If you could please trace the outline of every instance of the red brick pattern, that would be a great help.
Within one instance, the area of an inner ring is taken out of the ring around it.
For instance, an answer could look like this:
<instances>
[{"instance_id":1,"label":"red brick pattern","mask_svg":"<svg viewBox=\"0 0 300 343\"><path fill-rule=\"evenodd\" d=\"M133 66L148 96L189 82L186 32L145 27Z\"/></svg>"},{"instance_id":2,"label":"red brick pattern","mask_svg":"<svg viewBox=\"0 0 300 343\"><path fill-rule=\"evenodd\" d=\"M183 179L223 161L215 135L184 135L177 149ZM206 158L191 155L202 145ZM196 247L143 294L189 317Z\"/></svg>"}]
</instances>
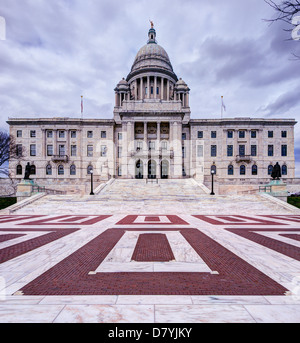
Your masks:
<instances>
[{"instance_id":1,"label":"red brick pattern","mask_svg":"<svg viewBox=\"0 0 300 343\"><path fill-rule=\"evenodd\" d=\"M0 242L3 242L14 239L24 236L26 235L20 234L11 234L1 235L0 233Z\"/></svg>"},{"instance_id":2,"label":"red brick pattern","mask_svg":"<svg viewBox=\"0 0 300 343\"><path fill-rule=\"evenodd\" d=\"M266 217L278 220L282 220L289 221L293 222L300 223L300 216L298 215L266 215L268 216L264 216Z\"/></svg>"},{"instance_id":3,"label":"red brick pattern","mask_svg":"<svg viewBox=\"0 0 300 343\"><path fill-rule=\"evenodd\" d=\"M60 216L50 218L52 217L47 217L43 219L28 222L17 225L29 225L33 226L38 225L36 226L45 225L60 225L58 226L65 225L81 225L83 226L88 225L92 225L104 220L105 219L110 217L110 215L88 216L89 215L81 216L76 216L76 217L68 215L64 215ZM86 218L86 219L87 220L83 221L82 220Z\"/></svg>"},{"instance_id":4,"label":"red brick pattern","mask_svg":"<svg viewBox=\"0 0 300 343\"><path fill-rule=\"evenodd\" d=\"M0 224L5 223L18 221L27 219L31 219L40 217L44 217L40 215L7 215L5 216L0 216ZM24 223L23 225L25 225Z\"/></svg>"},{"instance_id":5,"label":"red brick pattern","mask_svg":"<svg viewBox=\"0 0 300 343\"><path fill-rule=\"evenodd\" d=\"M178 216L176 215L166 215L168 216L164 216L168 218L170 222L169 223L161 222L160 221L159 225L189 225L188 223ZM140 216L136 215L128 215L116 224L117 225L141 225L141 223L135 223L136 219ZM158 218L163 216L147 216L145 217L151 219L147 221L154 221L154 219ZM148 224L150 223L146 223L144 224Z\"/></svg>"},{"instance_id":6,"label":"red brick pattern","mask_svg":"<svg viewBox=\"0 0 300 343\"><path fill-rule=\"evenodd\" d=\"M13 232L15 231L20 232L24 232L28 231L33 232L45 232L45 235L38 237L7 247L0 250L0 263L3 263L14 258L31 251L63 237L77 231L77 229L44 229L46 230L40 229L4 229L0 228L0 232Z\"/></svg>"},{"instance_id":7,"label":"red brick pattern","mask_svg":"<svg viewBox=\"0 0 300 343\"><path fill-rule=\"evenodd\" d=\"M300 261L300 248L290 244L268 237L258 234L261 232L282 232L282 230L274 228L270 229L248 229L242 228L244 229L226 229L229 231L247 239L280 253L299 261ZM288 232L300 232L300 229L290 229L289 227Z\"/></svg>"},{"instance_id":8,"label":"red brick pattern","mask_svg":"<svg viewBox=\"0 0 300 343\"><path fill-rule=\"evenodd\" d=\"M287 238L292 239L296 241L300 241L300 234L281 234L279 235Z\"/></svg>"},{"instance_id":9,"label":"red brick pattern","mask_svg":"<svg viewBox=\"0 0 300 343\"><path fill-rule=\"evenodd\" d=\"M230 221L230 225L287 225L284 223L280 222L276 222L257 218L238 215L232 216L217 216L195 215L193 216L201 220L209 223L213 225L228 225L228 222L222 221L223 220Z\"/></svg>"},{"instance_id":10,"label":"red brick pattern","mask_svg":"<svg viewBox=\"0 0 300 343\"><path fill-rule=\"evenodd\" d=\"M132 258L132 260L142 262L166 262L170 261L175 260L174 256L166 235L162 234L153 234L143 234L139 235L139 238L134 251Z\"/></svg>"},{"instance_id":11,"label":"red brick pattern","mask_svg":"<svg viewBox=\"0 0 300 343\"><path fill-rule=\"evenodd\" d=\"M173 231L179 231L204 261L210 269L219 273L218 275L208 273L158 272L148 273L143 272L103 273L89 274L90 271L96 270L101 263L125 233L125 229L110 229L101 234L30 283L20 290L26 295L128 295L132 294L139 295L256 295L283 295L287 290L282 286L200 231L195 229L173 229Z\"/></svg>"}]
</instances>

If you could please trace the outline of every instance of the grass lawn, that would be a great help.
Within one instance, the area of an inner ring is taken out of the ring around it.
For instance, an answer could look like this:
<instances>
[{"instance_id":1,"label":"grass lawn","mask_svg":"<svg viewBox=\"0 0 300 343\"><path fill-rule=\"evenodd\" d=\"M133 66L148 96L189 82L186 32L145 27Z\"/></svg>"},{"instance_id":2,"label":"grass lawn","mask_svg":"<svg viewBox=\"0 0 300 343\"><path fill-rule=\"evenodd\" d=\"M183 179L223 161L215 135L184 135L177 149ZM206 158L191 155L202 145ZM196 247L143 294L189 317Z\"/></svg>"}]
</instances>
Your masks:
<instances>
[{"instance_id":1,"label":"grass lawn","mask_svg":"<svg viewBox=\"0 0 300 343\"><path fill-rule=\"evenodd\" d=\"M17 201L16 197L10 197L6 198L0 198L0 210L8 207L11 206L17 202Z\"/></svg>"},{"instance_id":2,"label":"grass lawn","mask_svg":"<svg viewBox=\"0 0 300 343\"><path fill-rule=\"evenodd\" d=\"M300 197L288 197L288 203L296 207L300 208Z\"/></svg>"}]
</instances>

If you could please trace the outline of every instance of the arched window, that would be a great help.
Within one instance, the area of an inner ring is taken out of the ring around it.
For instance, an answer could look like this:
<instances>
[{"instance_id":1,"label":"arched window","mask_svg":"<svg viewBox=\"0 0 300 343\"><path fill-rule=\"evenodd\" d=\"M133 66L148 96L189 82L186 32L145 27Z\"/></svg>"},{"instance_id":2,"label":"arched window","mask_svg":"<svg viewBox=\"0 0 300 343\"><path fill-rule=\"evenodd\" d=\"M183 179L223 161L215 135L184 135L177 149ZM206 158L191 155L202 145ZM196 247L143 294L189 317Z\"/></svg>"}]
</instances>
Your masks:
<instances>
[{"instance_id":1,"label":"arched window","mask_svg":"<svg viewBox=\"0 0 300 343\"><path fill-rule=\"evenodd\" d=\"M273 170L273 165L269 165L268 168L268 175L271 175Z\"/></svg>"},{"instance_id":2,"label":"arched window","mask_svg":"<svg viewBox=\"0 0 300 343\"><path fill-rule=\"evenodd\" d=\"M75 165L71 165L70 168L70 175L74 175L72 176L76 175L76 166Z\"/></svg>"},{"instance_id":3,"label":"arched window","mask_svg":"<svg viewBox=\"0 0 300 343\"><path fill-rule=\"evenodd\" d=\"M49 163L46 167L46 175L52 175L52 167Z\"/></svg>"},{"instance_id":4,"label":"arched window","mask_svg":"<svg viewBox=\"0 0 300 343\"><path fill-rule=\"evenodd\" d=\"M30 172L31 175L36 175L36 166L35 165L31 165Z\"/></svg>"},{"instance_id":5,"label":"arched window","mask_svg":"<svg viewBox=\"0 0 300 343\"><path fill-rule=\"evenodd\" d=\"M17 165L16 170L16 174L18 175L22 175L23 171L22 166L21 165Z\"/></svg>"},{"instance_id":6,"label":"arched window","mask_svg":"<svg viewBox=\"0 0 300 343\"><path fill-rule=\"evenodd\" d=\"M257 165L253 165L252 168L252 175L257 175L258 171Z\"/></svg>"},{"instance_id":7,"label":"arched window","mask_svg":"<svg viewBox=\"0 0 300 343\"><path fill-rule=\"evenodd\" d=\"M63 165L59 165L58 168L58 175L64 175L64 166Z\"/></svg>"},{"instance_id":8,"label":"arched window","mask_svg":"<svg viewBox=\"0 0 300 343\"><path fill-rule=\"evenodd\" d=\"M217 173L217 169L216 165L212 165L211 168L211 174L213 172L215 175Z\"/></svg>"},{"instance_id":9,"label":"arched window","mask_svg":"<svg viewBox=\"0 0 300 343\"><path fill-rule=\"evenodd\" d=\"M241 165L240 168L240 175L245 175L246 173L246 169L245 165Z\"/></svg>"},{"instance_id":10,"label":"arched window","mask_svg":"<svg viewBox=\"0 0 300 343\"><path fill-rule=\"evenodd\" d=\"M87 168L87 174L90 175L91 173L92 171L93 173L93 166L91 165L90 164Z\"/></svg>"},{"instance_id":11,"label":"arched window","mask_svg":"<svg viewBox=\"0 0 300 343\"><path fill-rule=\"evenodd\" d=\"M282 175L287 175L287 173L288 169L286 165L283 165L282 168Z\"/></svg>"},{"instance_id":12,"label":"arched window","mask_svg":"<svg viewBox=\"0 0 300 343\"><path fill-rule=\"evenodd\" d=\"M228 175L234 175L234 169L233 165L229 165L228 168Z\"/></svg>"}]
</instances>

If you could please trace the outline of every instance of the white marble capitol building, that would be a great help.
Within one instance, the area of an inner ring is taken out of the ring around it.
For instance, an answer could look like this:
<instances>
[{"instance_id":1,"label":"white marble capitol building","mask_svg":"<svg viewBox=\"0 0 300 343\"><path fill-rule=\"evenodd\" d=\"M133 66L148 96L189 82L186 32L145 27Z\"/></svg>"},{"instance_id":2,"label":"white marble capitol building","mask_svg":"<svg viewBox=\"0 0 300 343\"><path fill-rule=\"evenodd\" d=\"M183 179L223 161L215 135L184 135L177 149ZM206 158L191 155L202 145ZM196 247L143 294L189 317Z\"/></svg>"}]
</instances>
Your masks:
<instances>
[{"instance_id":1,"label":"white marble capitol building","mask_svg":"<svg viewBox=\"0 0 300 343\"><path fill-rule=\"evenodd\" d=\"M93 171L94 181L99 184L112 178L133 179L173 179L192 178L209 187L211 179L211 171L215 172L215 181L225 192L236 187L262 184L269 181L273 166L277 161L282 166L282 179L293 180L295 173L294 140L295 119L226 118L208 119L192 119L189 102L190 90L187 84L175 74L167 52L156 42L156 32L152 24L148 34L148 42L138 51L129 75L118 83L115 89L115 105L112 119L41 118L9 118L10 133L15 137L19 147L25 149L25 158L10 161L10 170L14 178L20 180L24 177L25 167L29 161L32 166L32 178L38 184L75 191L89 184L91 171Z\"/></svg>"}]
</instances>

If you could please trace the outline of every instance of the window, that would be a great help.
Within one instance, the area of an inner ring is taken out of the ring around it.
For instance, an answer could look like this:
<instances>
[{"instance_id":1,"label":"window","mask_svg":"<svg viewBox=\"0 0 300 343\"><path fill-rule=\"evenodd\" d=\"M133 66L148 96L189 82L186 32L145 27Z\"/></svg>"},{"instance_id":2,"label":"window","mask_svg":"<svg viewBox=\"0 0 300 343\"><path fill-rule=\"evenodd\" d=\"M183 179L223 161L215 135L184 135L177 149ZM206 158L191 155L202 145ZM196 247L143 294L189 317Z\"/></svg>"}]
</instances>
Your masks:
<instances>
[{"instance_id":1,"label":"window","mask_svg":"<svg viewBox=\"0 0 300 343\"><path fill-rule=\"evenodd\" d=\"M217 132L215 131L211 131L211 138L216 138L217 136Z\"/></svg>"},{"instance_id":2,"label":"window","mask_svg":"<svg viewBox=\"0 0 300 343\"><path fill-rule=\"evenodd\" d=\"M212 165L211 168L211 174L213 172L215 175L217 171L216 165Z\"/></svg>"},{"instance_id":3,"label":"window","mask_svg":"<svg viewBox=\"0 0 300 343\"><path fill-rule=\"evenodd\" d=\"M198 139L203 139L203 131L198 131Z\"/></svg>"},{"instance_id":4,"label":"window","mask_svg":"<svg viewBox=\"0 0 300 343\"><path fill-rule=\"evenodd\" d=\"M288 166L284 165L282 167L282 175L285 175L286 177L287 173L287 167Z\"/></svg>"},{"instance_id":5,"label":"window","mask_svg":"<svg viewBox=\"0 0 300 343\"><path fill-rule=\"evenodd\" d=\"M122 156L122 147L118 147L118 158L121 158Z\"/></svg>"},{"instance_id":6,"label":"window","mask_svg":"<svg viewBox=\"0 0 300 343\"><path fill-rule=\"evenodd\" d=\"M46 175L52 175L52 167L49 163L46 167Z\"/></svg>"},{"instance_id":7,"label":"window","mask_svg":"<svg viewBox=\"0 0 300 343\"><path fill-rule=\"evenodd\" d=\"M273 138L273 131L268 131L268 138Z\"/></svg>"},{"instance_id":8,"label":"window","mask_svg":"<svg viewBox=\"0 0 300 343\"><path fill-rule=\"evenodd\" d=\"M269 165L268 168L268 175L271 175L273 170L273 165Z\"/></svg>"},{"instance_id":9,"label":"window","mask_svg":"<svg viewBox=\"0 0 300 343\"><path fill-rule=\"evenodd\" d=\"M106 139L107 135L106 131L101 131L101 137L102 139Z\"/></svg>"},{"instance_id":10,"label":"window","mask_svg":"<svg viewBox=\"0 0 300 343\"><path fill-rule=\"evenodd\" d=\"M91 165L90 164L87 168L87 174L90 175L92 174L93 170L93 166Z\"/></svg>"},{"instance_id":11,"label":"window","mask_svg":"<svg viewBox=\"0 0 300 343\"><path fill-rule=\"evenodd\" d=\"M167 141L163 141L162 140L161 145L162 150L167 150L167 149L168 146Z\"/></svg>"},{"instance_id":12,"label":"window","mask_svg":"<svg viewBox=\"0 0 300 343\"><path fill-rule=\"evenodd\" d=\"M228 168L228 175L234 175L234 169L233 165L229 165Z\"/></svg>"},{"instance_id":13,"label":"window","mask_svg":"<svg viewBox=\"0 0 300 343\"><path fill-rule=\"evenodd\" d=\"M230 138L228 139L233 138L233 132L234 131L230 130L227 132L227 138Z\"/></svg>"},{"instance_id":14,"label":"window","mask_svg":"<svg viewBox=\"0 0 300 343\"><path fill-rule=\"evenodd\" d=\"M22 144L17 144L16 147L16 155L19 157L21 157L23 152L23 149Z\"/></svg>"},{"instance_id":15,"label":"window","mask_svg":"<svg viewBox=\"0 0 300 343\"><path fill-rule=\"evenodd\" d=\"M185 158L185 147L182 147L182 157Z\"/></svg>"},{"instance_id":16,"label":"window","mask_svg":"<svg viewBox=\"0 0 300 343\"><path fill-rule=\"evenodd\" d=\"M251 132L251 138L257 138L257 132L253 130Z\"/></svg>"},{"instance_id":17,"label":"window","mask_svg":"<svg viewBox=\"0 0 300 343\"><path fill-rule=\"evenodd\" d=\"M281 156L286 157L287 155L287 145L282 145L281 148Z\"/></svg>"},{"instance_id":18,"label":"window","mask_svg":"<svg viewBox=\"0 0 300 343\"><path fill-rule=\"evenodd\" d=\"M153 92L154 88L152 86L151 88L151 94L153 94Z\"/></svg>"},{"instance_id":19,"label":"window","mask_svg":"<svg viewBox=\"0 0 300 343\"><path fill-rule=\"evenodd\" d=\"M251 145L251 156L257 156L257 145Z\"/></svg>"},{"instance_id":20,"label":"window","mask_svg":"<svg viewBox=\"0 0 300 343\"><path fill-rule=\"evenodd\" d=\"M240 168L240 175L245 175L246 173L246 169L245 165L241 165Z\"/></svg>"},{"instance_id":21,"label":"window","mask_svg":"<svg viewBox=\"0 0 300 343\"><path fill-rule=\"evenodd\" d=\"M159 95L159 87L157 87L157 95Z\"/></svg>"},{"instance_id":22,"label":"window","mask_svg":"<svg viewBox=\"0 0 300 343\"><path fill-rule=\"evenodd\" d=\"M30 174L32 175L36 175L36 166L35 165L31 165L30 170Z\"/></svg>"},{"instance_id":23,"label":"window","mask_svg":"<svg viewBox=\"0 0 300 343\"><path fill-rule=\"evenodd\" d=\"M252 175L257 175L258 170L257 165L253 165L252 168Z\"/></svg>"},{"instance_id":24,"label":"window","mask_svg":"<svg viewBox=\"0 0 300 343\"><path fill-rule=\"evenodd\" d=\"M71 145L71 156L73 157L77 156L77 145Z\"/></svg>"},{"instance_id":25,"label":"window","mask_svg":"<svg viewBox=\"0 0 300 343\"><path fill-rule=\"evenodd\" d=\"M17 138L21 138L22 136L22 130L17 130Z\"/></svg>"},{"instance_id":26,"label":"window","mask_svg":"<svg viewBox=\"0 0 300 343\"><path fill-rule=\"evenodd\" d=\"M182 140L186 140L186 133L182 133Z\"/></svg>"},{"instance_id":27,"label":"window","mask_svg":"<svg viewBox=\"0 0 300 343\"><path fill-rule=\"evenodd\" d=\"M203 157L203 145L198 145L197 148L197 157Z\"/></svg>"},{"instance_id":28,"label":"window","mask_svg":"<svg viewBox=\"0 0 300 343\"><path fill-rule=\"evenodd\" d=\"M76 167L74 164L70 166L70 174L71 176L75 176L76 174Z\"/></svg>"},{"instance_id":29,"label":"window","mask_svg":"<svg viewBox=\"0 0 300 343\"><path fill-rule=\"evenodd\" d=\"M47 138L53 138L53 131L49 130L47 130Z\"/></svg>"},{"instance_id":30,"label":"window","mask_svg":"<svg viewBox=\"0 0 300 343\"><path fill-rule=\"evenodd\" d=\"M47 156L53 156L53 145L47 145Z\"/></svg>"},{"instance_id":31,"label":"window","mask_svg":"<svg viewBox=\"0 0 300 343\"><path fill-rule=\"evenodd\" d=\"M118 176L122 176L122 167L120 166L118 166Z\"/></svg>"},{"instance_id":32,"label":"window","mask_svg":"<svg viewBox=\"0 0 300 343\"><path fill-rule=\"evenodd\" d=\"M32 138L36 138L36 132L37 131L33 130L31 131L30 132L30 137Z\"/></svg>"},{"instance_id":33,"label":"window","mask_svg":"<svg viewBox=\"0 0 300 343\"><path fill-rule=\"evenodd\" d=\"M102 157L106 157L107 155L107 146L103 145L101 147L101 155Z\"/></svg>"},{"instance_id":34,"label":"window","mask_svg":"<svg viewBox=\"0 0 300 343\"><path fill-rule=\"evenodd\" d=\"M143 142L141 141L137 141L136 144L136 149L137 151L141 151L143 148Z\"/></svg>"},{"instance_id":35,"label":"window","mask_svg":"<svg viewBox=\"0 0 300 343\"><path fill-rule=\"evenodd\" d=\"M76 138L77 134L77 132L75 131L71 131L71 138Z\"/></svg>"},{"instance_id":36,"label":"window","mask_svg":"<svg viewBox=\"0 0 300 343\"><path fill-rule=\"evenodd\" d=\"M65 145L59 145L59 156L62 157L66 155L65 150Z\"/></svg>"},{"instance_id":37,"label":"window","mask_svg":"<svg viewBox=\"0 0 300 343\"><path fill-rule=\"evenodd\" d=\"M281 137L283 138L287 138L287 131L281 131Z\"/></svg>"},{"instance_id":38,"label":"window","mask_svg":"<svg viewBox=\"0 0 300 343\"><path fill-rule=\"evenodd\" d=\"M227 156L229 157L233 156L233 145L227 145Z\"/></svg>"},{"instance_id":39,"label":"window","mask_svg":"<svg viewBox=\"0 0 300 343\"><path fill-rule=\"evenodd\" d=\"M118 133L118 139L119 141L122 140L122 133Z\"/></svg>"},{"instance_id":40,"label":"window","mask_svg":"<svg viewBox=\"0 0 300 343\"><path fill-rule=\"evenodd\" d=\"M239 138L244 139L245 137L245 131L239 131Z\"/></svg>"},{"instance_id":41,"label":"window","mask_svg":"<svg viewBox=\"0 0 300 343\"><path fill-rule=\"evenodd\" d=\"M88 145L87 148L87 157L93 157L93 146L92 145Z\"/></svg>"},{"instance_id":42,"label":"window","mask_svg":"<svg viewBox=\"0 0 300 343\"><path fill-rule=\"evenodd\" d=\"M211 157L216 157L217 155L217 146L215 145L211 145Z\"/></svg>"},{"instance_id":43,"label":"window","mask_svg":"<svg viewBox=\"0 0 300 343\"><path fill-rule=\"evenodd\" d=\"M151 150L155 150L155 142L153 141L149 141L149 148L150 152Z\"/></svg>"},{"instance_id":44,"label":"window","mask_svg":"<svg viewBox=\"0 0 300 343\"><path fill-rule=\"evenodd\" d=\"M245 145L239 145L239 156L245 156Z\"/></svg>"},{"instance_id":45,"label":"window","mask_svg":"<svg viewBox=\"0 0 300 343\"><path fill-rule=\"evenodd\" d=\"M268 156L273 156L274 154L274 146L272 145L268 145Z\"/></svg>"},{"instance_id":46,"label":"window","mask_svg":"<svg viewBox=\"0 0 300 343\"><path fill-rule=\"evenodd\" d=\"M30 145L30 156L36 156L36 146L37 145L34 144Z\"/></svg>"},{"instance_id":47,"label":"window","mask_svg":"<svg viewBox=\"0 0 300 343\"><path fill-rule=\"evenodd\" d=\"M58 168L58 175L64 175L64 166L63 165L59 165Z\"/></svg>"},{"instance_id":48,"label":"window","mask_svg":"<svg viewBox=\"0 0 300 343\"><path fill-rule=\"evenodd\" d=\"M59 133L59 138L65 138L65 131L60 130Z\"/></svg>"},{"instance_id":49,"label":"window","mask_svg":"<svg viewBox=\"0 0 300 343\"><path fill-rule=\"evenodd\" d=\"M93 131L88 131L87 134L87 138L93 138Z\"/></svg>"},{"instance_id":50,"label":"window","mask_svg":"<svg viewBox=\"0 0 300 343\"><path fill-rule=\"evenodd\" d=\"M17 165L16 170L16 175L22 175L23 173L22 166L21 165Z\"/></svg>"}]
</instances>

